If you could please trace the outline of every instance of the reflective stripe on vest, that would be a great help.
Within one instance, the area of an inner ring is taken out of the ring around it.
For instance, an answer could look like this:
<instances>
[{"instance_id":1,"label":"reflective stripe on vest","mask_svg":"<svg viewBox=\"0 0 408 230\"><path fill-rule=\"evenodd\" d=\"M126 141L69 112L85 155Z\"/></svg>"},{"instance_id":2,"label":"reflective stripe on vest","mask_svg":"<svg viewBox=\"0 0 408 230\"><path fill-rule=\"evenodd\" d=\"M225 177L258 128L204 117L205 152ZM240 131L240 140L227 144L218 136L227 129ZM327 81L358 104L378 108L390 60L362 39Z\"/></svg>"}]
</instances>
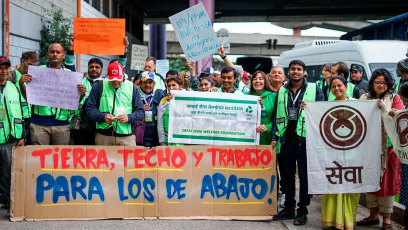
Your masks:
<instances>
[{"instance_id":1,"label":"reflective stripe on vest","mask_svg":"<svg viewBox=\"0 0 408 230\"><path fill-rule=\"evenodd\" d=\"M34 114L41 116L55 116L55 120L62 121L67 121L70 114L70 110L66 109L55 108L53 107L43 106L33 105L32 110ZM72 71L69 69L63 68L64 71ZM46 67L46 65L42 65L39 67Z\"/></svg>"},{"instance_id":2,"label":"reflective stripe on vest","mask_svg":"<svg viewBox=\"0 0 408 230\"><path fill-rule=\"evenodd\" d=\"M354 89L355 85L353 83L347 82L347 86L346 97L350 98L354 98L353 95L354 97L353 93L354 95ZM329 95L327 99L329 101L334 101L336 100L336 96L334 96L334 95L330 89L329 90ZM358 99L357 97L356 99Z\"/></svg>"},{"instance_id":3,"label":"reflective stripe on vest","mask_svg":"<svg viewBox=\"0 0 408 230\"><path fill-rule=\"evenodd\" d=\"M281 87L278 92L278 99L276 119L277 131L276 135L282 137L286 131L288 120L288 91L285 87ZM316 83L308 83L305 93L303 94L302 101L315 101L316 97ZM306 131L304 125L304 111L299 108L298 120L297 125L297 134L302 137L306 137Z\"/></svg>"},{"instance_id":4,"label":"reflective stripe on vest","mask_svg":"<svg viewBox=\"0 0 408 230\"><path fill-rule=\"evenodd\" d=\"M23 117L26 118L30 118L31 116L31 105L27 103L26 99L22 96L20 88L19 81L21 79L22 75L21 71L15 70L16 76L16 83L15 85L20 94L21 106L22 111L23 113ZM25 83L24 83L25 85L27 84Z\"/></svg>"},{"instance_id":5,"label":"reflective stripe on vest","mask_svg":"<svg viewBox=\"0 0 408 230\"><path fill-rule=\"evenodd\" d=\"M0 144L4 144L9 140L10 136L12 136L17 139L21 139L23 130L23 117L21 112L20 97L19 93L15 85L11 82L7 80L5 90L3 88L4 97L4 101L0 108L6 110L6 116L4 120L0 120Z\"/></svg>"},{"instance_id":6,"label":"reflective stripe on vest","mask_svg":"<svg viewBox=\"0 0 408 230\"><path fill-rule=\"evenodd\" d=\"M117 114L118 112L117 108L122 108L124 114L131 114L133 109L132 105L133 93L133 88L134 86L132 82L128 81L124 81L121 86L121 87L116 90L109 83L108 79L103 79L103 91L100 102L99 111L103 113L107 113L111 114L116 117L121 114ZM115 121L110 125L104 122L95 124L97 129L108 129L113 126L116 133L121 134L132 134L132 123L122 123ZM115 104L115 108L113 108L114 102Z\"/></svg>"}]
</instances>

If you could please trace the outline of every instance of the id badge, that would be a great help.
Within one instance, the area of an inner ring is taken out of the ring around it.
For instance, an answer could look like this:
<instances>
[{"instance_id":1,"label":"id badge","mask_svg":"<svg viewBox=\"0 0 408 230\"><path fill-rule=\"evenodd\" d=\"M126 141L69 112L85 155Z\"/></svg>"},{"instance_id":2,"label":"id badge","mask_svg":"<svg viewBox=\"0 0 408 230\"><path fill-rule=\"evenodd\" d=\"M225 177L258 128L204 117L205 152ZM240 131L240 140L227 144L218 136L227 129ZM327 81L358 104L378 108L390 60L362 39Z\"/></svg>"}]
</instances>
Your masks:
<instances>
[{"instance_id":1,"label":"id badge","mask_svg":"<svg viewBox=\"0 0 408 230\"><path fill-rule=\"evenodd\" d=\"M145 122L153 122L153 115L152 111L145 111Z\"/></svg>"},{"instance_id":2,"label":"id badge","mask_svg":"<svg viewBox=\"0 0 408 230\"><path fill-rule=\"evenodd\" d=\"M297 108L289 108L289 120L297 120Z\"/></svg>"},{"instance_id":3,"label":"id badge","mask_svg":"<svg viewBox=\"0 0 408 230\"><path fill-rule=\"evenodd\" d=\"M0 109L0 121L2 121L6 120L6 109Z\"/></svg>"},{"instance_id":4,"label":"id badge","mask_svg":"<svg viewBox=\"0 0 408 230\"><path fill-rule=\"evenodd\" d=\"M117 107L116 110L116 116L118 116L124 114L124 109L121 107Z\"/></svg>"}]
</instances>

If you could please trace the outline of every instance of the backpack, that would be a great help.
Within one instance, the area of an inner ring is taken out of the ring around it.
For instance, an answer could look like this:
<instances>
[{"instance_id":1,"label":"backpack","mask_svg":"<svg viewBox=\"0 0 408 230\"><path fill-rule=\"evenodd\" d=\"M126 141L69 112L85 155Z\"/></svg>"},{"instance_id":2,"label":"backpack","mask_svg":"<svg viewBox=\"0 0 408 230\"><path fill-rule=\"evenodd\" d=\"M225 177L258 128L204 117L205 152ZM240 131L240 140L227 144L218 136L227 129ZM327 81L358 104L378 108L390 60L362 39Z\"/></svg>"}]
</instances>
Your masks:
<instances>
[{"instance_id":1,"label":"backpack","mask_svg":"<svg viewBox=\"0 0 408 230\"><path fill-rule=\"evenodd\" d=\"M87 97L79 110L81 110L80 111L79 115L77 115L72 119L74 124L71 125L73 130L83 130L92 133L96 132L96 127L95 123L87 114L86 109L88 101ZM103 80L99 80L97 81L98 87L97 104L97 108L99 108L100 102L101 97L103 92Z\"/></svg>"}]
</instances>

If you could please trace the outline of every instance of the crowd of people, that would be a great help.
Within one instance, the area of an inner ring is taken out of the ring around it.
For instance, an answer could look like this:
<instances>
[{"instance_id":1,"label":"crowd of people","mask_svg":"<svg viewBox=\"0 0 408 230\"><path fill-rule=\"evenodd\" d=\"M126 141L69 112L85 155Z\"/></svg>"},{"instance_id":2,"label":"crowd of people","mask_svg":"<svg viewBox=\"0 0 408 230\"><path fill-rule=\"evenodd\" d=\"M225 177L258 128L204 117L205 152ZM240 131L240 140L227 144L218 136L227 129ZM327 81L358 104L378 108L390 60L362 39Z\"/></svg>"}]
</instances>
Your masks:
<instances>
[{"instance_id":1,"label":"crowd of people","mask_svg":"<svg viewBox=\"0 0 408 230\"><path fill-rule=\"evenodd\" d=\"M97 58L89 59L88 70L83 79L77 86L80 97L77 110L73 111L45 106L27 104L26 84L32 81L33 77L28 72L28 66L37 64L38 58L37 53L32 51L24 52L18 68L12 71L10 60L6 57L0 57L0 90L1 94L0 115L0 200L5 207L9 209L10 199L10 182L11 150L12 146L37 145L117 145L153 147L171 145L184 145L168 142L170 100L174 99L170 90L178 90L243 94L259 96L262 109L260 125L255 130L260 133L260 145L271 145L276 149L280 178L281 193L286 197L280 211L274 216L274 220L294 219L294 225L303 225L307 223L308 207L312 197L308 192L305 115L303 110L309 101L362 100L375 100L382 101L378 106L385 106L391 110L390 115L408 105L408 63L408 58L398 62L397 71L401 81L396 85L390 72L385 69L376 69L367 82L362 77L363 69L357 65L347 66L344 62L327 63L322 66L321 80L315 83L307 82L306 65L300 60L292 60L288 67L288 79L282 66L274 66L269 73L258 71L252 74L233 64L228 58L222 46L218 52L226 67L218 71L209 66L197 77L195 63L187 61L188 71L169 70L164 77L155 72L157 60L153 57L146 58L144 71L136 76L128 77L123 69L126 64L126 53L129 43L126 36L124 42L124 54L111 61L107 69L107 74L103 75L103 62ZM390 218L393 208L394 196L400 194L400 203L408 206L408 166L400 163L387 137L387 133L382 125L382 157L381 174L381 188L378 192L367 194L367 205L370 210L370 217L356 221L356 213L360 194L324 194L321 213L323 228L328 229L352 229L355 224L359 226L379 224L379 212L383 215L382 229L392 229ZM74 47L75 35L69 37L69 46L66 53L63 46L57 43L50 45L47 54L48 63L41 67L72 71L77 71L74 63ZM296 174L300 177L299 201L296 205Z\"/></svg>"}]
</instances>

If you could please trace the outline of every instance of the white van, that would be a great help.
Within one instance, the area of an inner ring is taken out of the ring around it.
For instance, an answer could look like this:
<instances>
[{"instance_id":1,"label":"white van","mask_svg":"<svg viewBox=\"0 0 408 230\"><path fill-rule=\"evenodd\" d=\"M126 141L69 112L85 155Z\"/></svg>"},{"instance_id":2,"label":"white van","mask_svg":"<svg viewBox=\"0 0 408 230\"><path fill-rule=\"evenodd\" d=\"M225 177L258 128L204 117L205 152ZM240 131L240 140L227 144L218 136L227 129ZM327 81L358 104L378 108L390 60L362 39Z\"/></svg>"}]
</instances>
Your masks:
<instances>
[{"instance_id":1,"label":"white van","mask_svg":"<svg viewBox=\"0 0 408 230\"><path fill-rule=\"evenodd\" d=\"M308 74L308 81L313 82L321 79L321 75L322 65L325 63L334 63L340 61L346 63L349 67L353 64L357 64L363 67L364 71L364 79L368 80L375 69L380 68L384 68L390 71L397 83L400 80L397 76L395 71L398 61L407 57L408 42L404 41L384 40L354 41L332 40L313 40L315 41L304 42L296 44L292 50L282 52L278 61L279 65L284 67L286 76L287 76L288 66L291 61L296 59L303 61L306 65L306 70Z\"/></svg>"}]
</instances>

